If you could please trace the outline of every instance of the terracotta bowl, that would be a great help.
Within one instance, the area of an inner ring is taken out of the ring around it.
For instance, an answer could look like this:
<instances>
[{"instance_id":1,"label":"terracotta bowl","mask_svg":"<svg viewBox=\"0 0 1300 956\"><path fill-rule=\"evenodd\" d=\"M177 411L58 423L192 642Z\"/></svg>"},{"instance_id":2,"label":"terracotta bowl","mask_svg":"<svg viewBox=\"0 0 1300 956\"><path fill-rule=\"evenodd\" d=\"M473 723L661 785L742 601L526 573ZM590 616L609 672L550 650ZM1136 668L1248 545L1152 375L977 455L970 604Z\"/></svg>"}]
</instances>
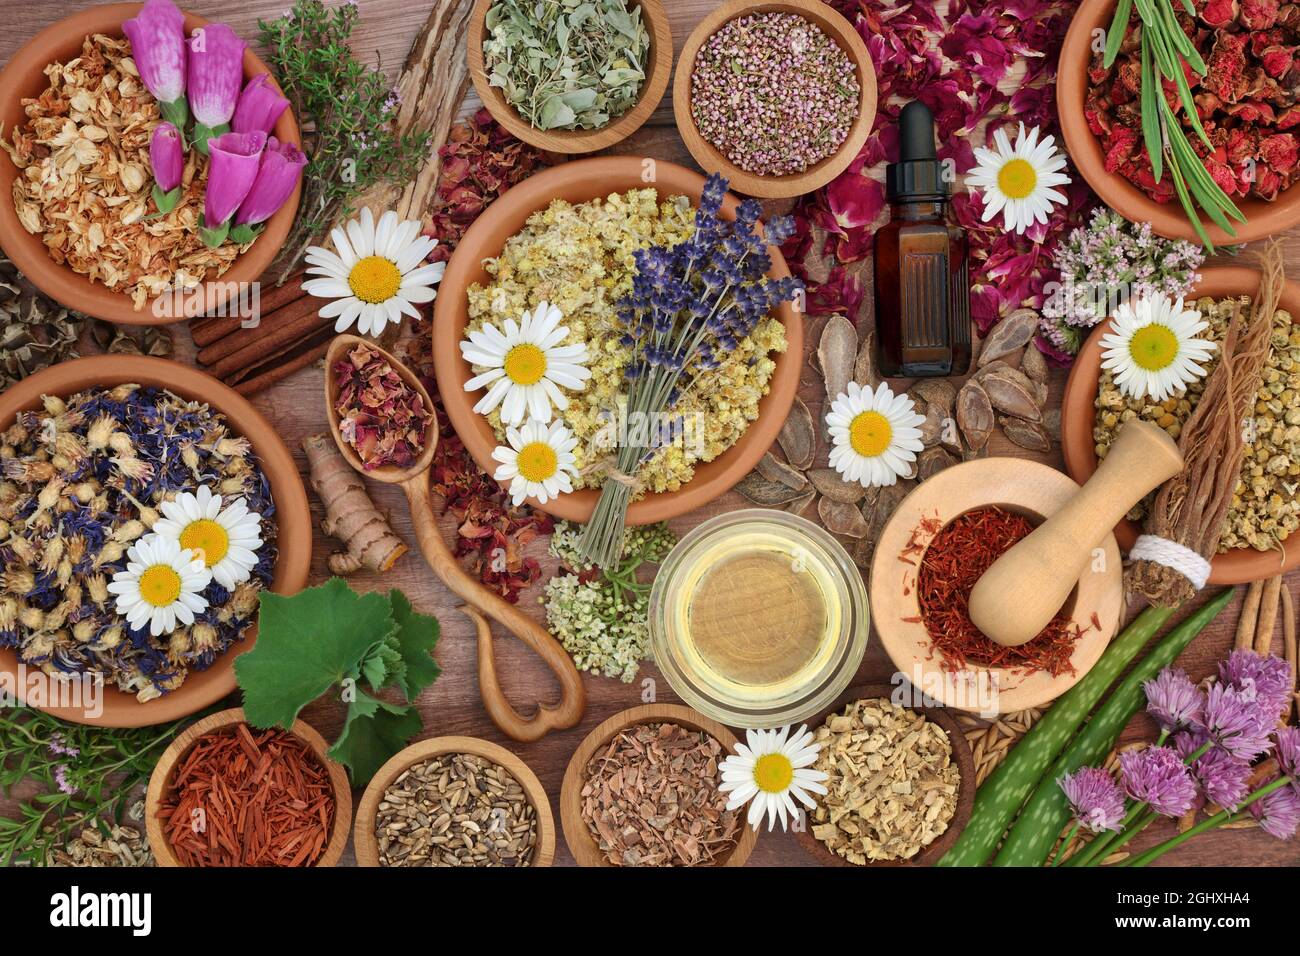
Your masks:
<instances>
[{"instance_id":1,"label":"terracotta bowl","mask_svg":"<svg viewBox=\"0 0 1300 956\"><path fill-rule=\"evenodd\" d=\"M673 41L668 16L660 0L628 0L642 9L642 19L650 38L646 74L638 100L630 109L601 128L588 130L539 130L522 117L507 101L501 89L490 85L484 64L483 41L485 34L485 15L495 0L476 0L470 18L467 40L467 59L471 81L480 99L495 119L517 138L543 150L563 154L583 154L610 147L624 139L641 127L650 117L663 98L672 72Z\"/></svg>"},{"instance_id":2,"label":"terracotta bowl","mask_svg":"<svg viewBox=\"0 0 1300 956\"><path fill-rule=\"evenodd\" d=\"M163 800L170 793L176 768L198 739L212 732L246 722L243 708L234 708L213 714L196 722L181 733L165 751L152 772L146 794L145 809L147 836L158 866L175 868L183 866L166 838L162 821L156 816ZM335 867L346 847L352 816L352 794L346 771L343 766L328 757L329 745L317 731L299 719L292 726L291 733L308 744L328 772L335 802L335 809L329 841L315 867Z\"/></svg>"},{"instance_id":3,"label":"terracotta bowl","mask_svg":"<svg viewBox=\"0 0 1300 956\"><path fill-rule=\"evenodd\" d=\"M719 172L728 179L732 189L747 195L769 198L786 198L806 194L825 185L845 170L857 156L872 130L877 106L876 70L863 39L845 17L820 0L788 0L784 2L753 2L749 0L730 0L709 13L689 35L678 61L674 79L673 106L679 133L694 158L707 173ZM861 89L857 115L844 142L836 152L801 172L778 176L758 175L745 171L733 163L701 134L692 115L691 104L692 77L697 55L703 44L727 22L743 15L769 12L794 13L818 25L828 37L845 51L854 64Z\"/></svg>"},{"instance_id":4,"label":"terracotta bowl","mask_svg":"<svg viewBox=\"0 0 1300 956\"><path fill-rule=\"evenodd\" d=\"M537 821L537 839L532 867L550 867L553 861L556 837L554 820L546 793L536 775L520 758L497 744L477 738L458 736L448 736L422 740L405 748L384 764L367 785L358 807L354 830L354 847L358 865L368 867L380 867L379 847L375 832L375 825L379 805L385 792L395 779L413 765L441 755L461 753L478 756L505 768L516 778L535 810Z\"/></svg>"},{"instance_id":5,"label":"terracotta bowl","mask_svg":"<svg viewBox=\"0 0 1300 956\"><path fill-rule=\"evenodd\" d=\"M1085 482L1099 466L1092 434L1096 416L1095 400L1097 395L1103 349L1100 338L1112 328L1109 320L1095 328L1081 349L1070 372L1062 402L1062 445L1067 473L1078 482ZM1251 548L1239 548L1216 555L1212 560L1208 584L1232 585L1265 579L1300 567L1300 547L1291 547L1284 551L1261 552ZM1207 296L1220 298L1245 294L1255 297L1262 276L1253 268L1212 266L1200 269L1202 280L1195 286L1192 298ZM1295 317L1300 315L1300 284L1287 280L1279 305ZM1131 549L1141 531L1135 522L1123 519L1115 529L1115 535L1124 551Z\"/></svg>"},{"instance_id":6,"label":"terracotta bowl","mask_svg":"<svg viewBox=\"0 0 1300 956\"><path fill-rule=\"evenodd\" d=\"M268 222L259 238L219 279L206 286L202 303L197 296L184 296L187 316L155 315L148 305L136 312L129 297L53 261L39 236L32 235L19 223L12 199L12 185L19 172L7 155L0 150L0 244L8 256L40 290L66 306L115 323L127 325L161 325L182 319L218 308L237 286L231 284L255 282L271 263L283 245L294 220L300 197L301 185ZM0 125L6 138L26 119L21 100L38 96L49 84L43 72L49 64L78 56L85 38L93 33L122 37L122 23L138 14L143 4L117 3L94 6L68 17L39 32L21 48L0 73ZM273 134L282 142L300 143L299 130L291 108L280 116ZM249 48L244 52L244 78L271 71ZM201 16L185 14L186 33L210 22Z\"/></svg>"},{"instance_id":7,"label":"terracotta bowl","mask_svg":"<svg viewBox=\"0 0 1300 956\"><path fill-rule=\"evenodd\" d=\"M129 383L166 388L187 399L204 401L227 418L234 432L249 439L267 477L276 509L278 556L270 589L281 594L293 594L306 585L310 565L312 532L307 496L292 455L275 429L245 398L206 374L165 359L139 356L101 355L64 362L37 373L0 394L0 431L10 426L20 410L39 408L42 395L68 396L91 387ZM89 716L79 707L43 707L58 718L77 723L114 727L146 726L178 719L212 705L236 689L233 660L254 646L257 626L254 621L244 633L244 639L230 648L205 671L192 671L178 689L144 704L106 682L102 692L102 712L96 717ZM19 658L13 649L0 649L0 671L16 679Z\"/></svg>"},{"instance_id":8,"label":"terracotta bowl","mask_svg":"<svg viewBox=\"0 0 1300 956\"><path fill-rule=\"evenodd\" d=\"M1080 173L1102 200L1132 222L1150 222L1155 233L1170 238L1180 238L1199 244L1200 239L1177 198L1165 205L1157 202L1123 176L1105 171L1102 145L1089 128L1084 113L1094 32L1109 29L1115 8L1116 0L1082 0L1071 22L1060 54L1057 88L1057 106L1066 150ZM1242 223L1231 220L1237 235L1231 236L1202 215L1202 223L1214 245L1239 244L1270 236L1300 223L1300 187L1292 186L1271 202L1260 199L1234 200L1248 222Z\"/></svg>"},{"instance_id":9,"label":"terracotta bowl","mask_svg":"<svg viewBox=\"0 0 1300 956\"><path fill-rule=\"evenodd\" d=\"M952 761L959 769L959 787L956 807L947 829L935 840L909 860L877 861L862 865L873 867L931 866L951 848L971 818L975 796L976 768L969 744L951 710L940 706L923 706L912 702L925 700L909 683L899 686L886 684L849 687L836 702L808 721L807 726L815 732L831 716L860 700L879 698L892 699L936 724L948 735L952 750ZM823 865L846 867L860 867L832 851L812 834L811 818L807 826L794 832L799 844Z\"/></svg>"},{"instance_id":10,"label":"terracotta bowl","mask_svg":"<svg viewBox=\"0 0 1300 956\"><path fill-rule=\"evenodd\" d=\"M668 704L649 704L631 708L616 714L593 729L577 748L569 762L563 779L560 801L560 816L565 839L571 853L579 865L585 867L613 867L591 834L581 812L581 791L585 781L585 769L592 756L606 746L617 733L639 724L671 722L694 731L705 732L717 740L727 752L732 752L739 741L726 727L685 706ZM756 844L758 833L744 821L742 812L740 839L730 853L714 865L724 867L739 867L744 865Z\"/></svg>"},{"instance_id":11,"label":"terracotta bowl","mask_svg":"<svg viewBox=\"0 0 1300 956\"><path fill-rule=\"evenodd\" d=\"M482 214L461 240L439 286L432 333L435 370L440 394L452 425L479 466L490 474L498 467L490 455L498 442L486 418L472 411L482 392L467 393L463 386L472 376L471 366L461 358L459 346L468 322L467 287L490 280L482 260L499 255L507 239L521 230L529 217L558 197L575 204L645 186L643 160L636 157L603 157L569 162L537 174L509 190ZM788 351L773 357L776 365L767 394L759 403L759 416L732 447L711 462L699 464L691 481L675 492L649 493L631 504L626 521L633 526L674 518L709 502L726 492L750 471L774 441L788 413L798 387L803 337L802 316L787 302L776 310L785 327ZM697 204L705 181L701 175L669 162L656 161L654 183L661 196L684 195ZM562 495L537 507L558 518L585 522L594 510L599 494L595 488ZM769 246L773 264L767 275L777 279L791 274L779 250ZM722 216L732 220L739 201L730 195L723 201Z\"/></svg>"},{"instance_id":12,"label":"terracotta bowl","mask_svg":"<svg viewBox=\"0 0 1300 956\"><path fill-rule=\"evenodd\" d=\"M967 511L994 505L1041 521L1060 508L1079 490L1075 481L1048 465L1016 458L995 457L963 463L942 471L920 485L903 500L878 539L872 565L870 595L874 625L896 669L915 686L944 706L980 713L1006 713L1047 704L1078 682L1094 665L1117 630L1124 609L1121 557L1113 535L1107 533L1103 542L1104 560L1084 573L1066 605L1074 625L1083 630L1070 660L1074 670L1055 677L1042 670L1028 675L1009 669L970 664L958 673L945 669L922 620L917 591L919 556L899 560L911 544L927 547L937 532L920 531L922 520L937 519L941 527Z\"/></svg>"}]
</instances>

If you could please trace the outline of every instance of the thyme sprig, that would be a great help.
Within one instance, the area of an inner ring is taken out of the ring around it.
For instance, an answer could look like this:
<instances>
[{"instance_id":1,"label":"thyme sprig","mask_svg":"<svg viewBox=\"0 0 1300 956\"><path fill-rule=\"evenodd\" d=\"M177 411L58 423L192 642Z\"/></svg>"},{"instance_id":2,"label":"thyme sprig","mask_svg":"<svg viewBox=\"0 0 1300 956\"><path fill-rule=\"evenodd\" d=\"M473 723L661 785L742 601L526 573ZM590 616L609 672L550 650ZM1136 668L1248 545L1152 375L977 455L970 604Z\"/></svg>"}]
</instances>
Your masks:
<instances>
[{"instance_id":1,"label":"thyme sprig","mask_svg":"<svg viewBox=\"0 0 1300 956\"><path fill-rule=\"evenodd\" d=\"M40 711L20 707L0 709L0 787L8 798L13 787L28 779L41 785L41 791L18 805L16 816L0 816L0 867L20 863L46 865L55 851L89 826L97 826L106 837L110 835L106 817L119 821L139 787L145 784L167 745L192 718L165 725L132 729L116 729L68 724Z\"/></svg>"},{"instance_id":2,"label":"thyme sprig","mask_svg":"<svg viewBox=\"0 0 1300 956\"><path fill-rule=\"evenodd\" d=\"M259 37L267 61L291 104L302 131L303 149L309 158L298 215L276 265L281 283L296 266L308 246L319 239L336 221L354 212L353 202L372 185L386 181L403 182L413 177L432 147L430 133L400 133L396 124L401 101L383 73L358 61L348 43L359 13L355 2L329 8L320 0L295 0L289 12L276 20L258 21Z\"/></svg>"}]
</instances>

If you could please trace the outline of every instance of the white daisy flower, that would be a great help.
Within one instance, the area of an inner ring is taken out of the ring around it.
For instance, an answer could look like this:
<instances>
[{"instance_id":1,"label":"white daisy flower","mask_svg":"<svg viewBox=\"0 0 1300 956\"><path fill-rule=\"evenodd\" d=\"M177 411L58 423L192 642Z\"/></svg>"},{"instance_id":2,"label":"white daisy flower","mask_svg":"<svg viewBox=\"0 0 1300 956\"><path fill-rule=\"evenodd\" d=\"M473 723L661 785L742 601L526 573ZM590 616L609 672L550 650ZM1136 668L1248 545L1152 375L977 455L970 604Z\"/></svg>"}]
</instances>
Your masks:
<instances>
[{"instance_id":1,"label":"white daisy flower","mask_svg":"<svg viewBox=\"0 0 1300 956\"><path fill-rule=\"evenodd\" d=\"M542 504L572 490L569 474L577 474L573 451L578 441L560 421L548 425L531 419L521 428L507 428L507 439L511 447L497 446L491 454L500 464L493 476L499 483L508 481L513 504L517 506L530 496Z\"/></svg>"},{"instance_id":2,"label":"white daisy flower","mask_svg":"<svg viewBox=\"0 0 1300 956\"><path fill-rule=\"evenodd\" d=\"M1068 184L1071 178L1059 171L1066 167L1066 156L1054 145L1054 137L1048 136L1039 142L1040 129L1035 127L1027 133L1021 122L1016 144L1012 147L1004 130L995 130L996 151L981 147L974 150L978 165L967 175L967 184L983 189L985 207L982 220L987 222L1002 210L1006 230L1022 234L1036 222L1047 223L1053 203L1065 204L1069 201L1064 193L1052 187Z\"/></svg>"},{"instance_id":3,"label":"white daisy flower","mask_svg":"<svg viewBox=\"0 0 1300 956\"><path fill-rule=\"evenodd\" d=\"M164 517L155 522L151 530L164 537L176 541L181 548L190 550L203 561L217 583L228 590L249 579L258 559L256 553L263 542L260 536L260 515L249 510L243 498L236 498L223 508L223 497L215 494L204 484L195 495L185 491L171 501L163 502L160 507Z\"/></svg>"},{"instance_id":4,"label":"white daisy flower","mask_svg":"<svg viewBox=\"0 0 1300 956\"><path fill-rule=\"evenodd\" d=\"M191 551L182 549L177 541L155 534L147 534L128 549L126 569L116 573L106 589L116 596L116 612L124 616L132 629L141 629L147 625L153 637L172 632L179 623L187 626L194 623L195 615L206 609L209 603L202 592L210 583L211 575L200 558Z\"/></svg>"},{"instance_id":5,"label":"white daisy flower","mask_svg":"<svg viewBox=\"0 0 1300 956\"><path fill-rule=\"evenodd\" d=\"M730 794L727 809L734 810L749 802L747 819L750 826L756 829L766 814L768 831L774 830L774 823L779 817L783 830L787 829L787 820L798 813L793 797L810 810L816 805L809 793L827 794L827 789L822 783L829 777L825 772L810 769L820 751L820 744L813 743L813 734L803 725L792 738L788 726L777 730L747 730L746 735L747 744L737 744L735 753L727 756L721 764L721 791Z\"/></svg>"},{"instance_id":6,"label":"white daisy flower","mask_svg":"<svg viewBox=\"0 0 1300 956\"><path fill-rule=\"evenodd\" d=\"M436 293L432 286L441 280L447 263L424 263L437 240L420 234L421 225L418 220L399 221L395 212L385 212L376 226L371 210L362 208L359 220L350 220L345 228L334 228L330 235L338 254L317 246L309 247L305 256L309 278L302 286L309 295L336 300L319 309L322 318L336 318L335 332L343 332L355 323L361 335L379 335L388 323L400 323L403 314L420 318L416 305L434 300Z\"/></svg>"},{"instance_id":7,"label":"white daisy flower","mask_svg":"<svg viewBox=\"0 0 1300 956\"><path fill-rule=\"evenodd\" d=\"M1103 358L1102 367L1113 373L1115 383L1122 393L1133 398L1150 397L1155 403L1184 392L1190 383L1206 375L1206 370L1201 364L1210 359L1216 347L1214 342L1196 337L1210 325L1196 309L1185 309L1183 297L1172 301L1162 293L1124 302L1117 308L1112 321L1112 331L1102 336Z\"/></svg>"},{"instance_id":8,"label":"white daisy flower","mask_svg":"<svg viewBox=\"0 0 1300 956\"><path fill-rule=\"evenodd\" d=\"M905 394L894 395L887 384L882 383L876 390L849 382L848 391L836 397L825 419L834 444L829 457L829 465L837 469L845 481L857 481L864 487L893 485L899 477L908 477L912 472L912 464L923 447L918 426L924 422L924 417L917 413L913 401Z\"/></svg>"},{"instance_id":9,"label":"white daisy flower","mask_svg":"<svg viewBox=\"0 0 1300 956\"><path fill-rule=\"evenodd\" d=\"M559 325L563 317L559 309L544 301L532 312L525 312L519 324L509 317L504 321L504 333L489 323L469 334L468 340L459 343L465 361L488 370L464 383L465 391L472 391L490 385L486 394L474 407L475 413L486 414L501 404L501 420L506 426L522 423L526 416L543 423L551 421L551 405L562 411L568 407L568 400L559 388L583 390L592 373L584 366L589 358L586 344L560 345L569 333L568 327Z\"/></svg>"}]
</instances>

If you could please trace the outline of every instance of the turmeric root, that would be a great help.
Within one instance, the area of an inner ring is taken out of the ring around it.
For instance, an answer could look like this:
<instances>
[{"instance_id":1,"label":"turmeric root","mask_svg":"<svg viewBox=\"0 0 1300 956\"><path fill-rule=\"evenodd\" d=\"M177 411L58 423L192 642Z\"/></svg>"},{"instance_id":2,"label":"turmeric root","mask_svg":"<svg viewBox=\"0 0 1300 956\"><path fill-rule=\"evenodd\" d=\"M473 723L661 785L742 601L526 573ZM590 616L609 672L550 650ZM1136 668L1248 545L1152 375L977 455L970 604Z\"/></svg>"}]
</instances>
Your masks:
<instances>
[{"instance_id":1,"label":"turmeric root","mask_svg":"<svg viewBox=\"0 0 1300 956\"><path fill-rule=\"evenodd\" d=\"M301 444L309 465L311 486L326 507L322 530L347 546L347 550L335 552L328 557L328 567L333 574L346 575L362 568L382 572L388 570L409 549L391 528L366 491L363 480L342 457L331 437L324 433L304 437Z\"/></svg>"}]
</instances>

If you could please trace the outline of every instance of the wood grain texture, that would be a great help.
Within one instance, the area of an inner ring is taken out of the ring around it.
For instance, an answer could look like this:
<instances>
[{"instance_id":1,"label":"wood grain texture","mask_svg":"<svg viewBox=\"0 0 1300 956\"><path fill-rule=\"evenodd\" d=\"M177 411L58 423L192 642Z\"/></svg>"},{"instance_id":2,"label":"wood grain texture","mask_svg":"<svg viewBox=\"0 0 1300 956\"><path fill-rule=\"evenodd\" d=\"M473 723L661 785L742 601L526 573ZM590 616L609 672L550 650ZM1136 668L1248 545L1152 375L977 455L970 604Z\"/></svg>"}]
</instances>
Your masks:
<instances>
[{"instance_id":1,"label":"wood grain texture","mask_svg":"<svg viewBox=\"0 0 1300 956\"><path fill-rule=\"evenodd\" d=\"M480 737L505 745L535 771L553 803L558 801L562 776L574 750L589 731L616 712L643 702L679 702L652 663L644 666L635 684L584 675L588 706L580 725L529 744L515 744L494 727L482 709L475 675L476 639L473 622L456 610L461 603L413 552L386 574L358 573L350 581L358 590L404 589L419 611L438 615L443 632L436 654L444 673L418 700L427 736L457 734ZM411 42L438 0L362 0L355 49L396 79ZM321 367L301 370L255 398L253 403L275 424L305 475L307 468L298 444L304 436L326 430ZM1300 841L1279 842L1257 830L1211 832L1166 855L1156 865L1300 865ZM547 669L527 648L514 641L502 641L496 655L503 691L515 701L554 700L557 688ZM35 31L85 6L83 0L0 0L7 29L0 33L0 61L6 61ZM612 154L650 156L695 167L673 125L671 108L662 103L645 127L607 152ZM1196 639L1178 661L1195 681L1209 675L1231 647L1241 596L1239 592L1226 611ZM185 6L197 13L224 21L251 39L258 19L279 16L286 0L193 0ZM814 861L796 843L793 833L762 833L748 865L814 866ZM699 20L717 5L715 0L669 0L666 4L677 50ZM414 528L401 489L372 482L369 489L378 506L391 512L393 529L408 542L415 542ZM323 698L303 710L302 718L331 740L341 731L345 709L339 701ZM887 683L895 669L873 634L854 683ZM680 535L710 516L748 505L738 493L732 492L669 525ZM1061 452L1029 453L994 435L988 453L1040 461L1061 469ZM816 417L825 413L820 378L806 365L799 393ZM327 557L335 545L318 531L313 541L312 582L328 578ZM1154 845L1175 833L1174 823L1162 820L1133 841L1136 850ZM1157 728L1141 714L1125 730L1123 742L1153 739ZM1287 233L1287 272L1300 277L1300 229ZM540 586L523 593L518 606L542 621ZM525 550L542 564L544 582L556 565L540 539ZM194 351L186 330L175 329L178 362L192 363ZM12 813L13 799L29 798L36 790L29 782L13 789L11 799L0 799L0 813ZM1066 374L1054 369L1048 407L1059 408ZM437 526L446 541L456 532L454 518L441 514ZM1258 245L1250 245L1232 263L1254 265L1258 259ZM868 329L875 319L869 295L856 319ZM466 117L481 106L471 90L459 114ZM823 319L808 320L807 340L815 344ZM1300 574L1292 573L1285 580L1293 595L1300 597ZM555 863L573 865L573 855L560 844ZM857 270L866 288L871 286L870 263ZM311 495L312 516L318 523L324 509ZM786 208L768 203L767 214Z\"/></svg>"}]
</instances>

